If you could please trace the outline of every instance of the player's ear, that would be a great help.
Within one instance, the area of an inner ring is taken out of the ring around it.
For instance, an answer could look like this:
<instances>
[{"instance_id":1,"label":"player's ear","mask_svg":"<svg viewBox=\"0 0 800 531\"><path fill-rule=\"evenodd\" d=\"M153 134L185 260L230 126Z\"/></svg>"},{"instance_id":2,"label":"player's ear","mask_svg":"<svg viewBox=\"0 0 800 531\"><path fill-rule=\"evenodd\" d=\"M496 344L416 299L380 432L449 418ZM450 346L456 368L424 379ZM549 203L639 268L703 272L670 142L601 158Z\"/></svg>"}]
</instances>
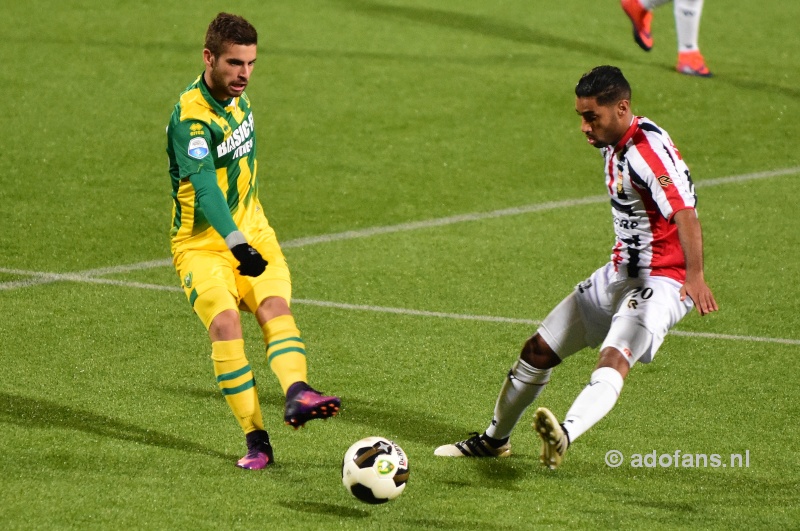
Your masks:
<instances>
[{"instance_id":1,"label":"player's ear","mask_svg":"<svg viewBox=\"0 0 800 531\"><path fill-rule=\"evenodd\" d=\"M630 104L629 100L623 99L617 103L616 110L619 117L625 116L628 112L630 108Z\"/></svg>"},{"instance_id":2,"label":"player's ear","mask_svg":"<svg viewBox=\"0 0 800 531\"><path fill-rule=\"evenodd\" d=\"M204 62L208 67L213 67L214 61L214 56L212 52L208 49L204 48L203 52L203 56Z\"/></svg>"}]
</instances>

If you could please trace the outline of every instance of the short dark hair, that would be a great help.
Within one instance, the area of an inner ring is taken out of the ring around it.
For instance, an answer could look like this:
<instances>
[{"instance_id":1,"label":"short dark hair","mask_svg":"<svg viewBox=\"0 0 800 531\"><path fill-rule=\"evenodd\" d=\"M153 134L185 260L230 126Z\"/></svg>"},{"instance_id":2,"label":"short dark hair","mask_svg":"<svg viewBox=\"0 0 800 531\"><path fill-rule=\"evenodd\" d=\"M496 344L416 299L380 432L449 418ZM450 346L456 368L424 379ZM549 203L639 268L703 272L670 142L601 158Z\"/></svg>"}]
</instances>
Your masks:
<instances>
[{"instance_id":1,"label":"short dark hair","mask_svg":"<svg viewBox=\"0 0 800 531\"><path fill-rule=\"evenodd\" d=\"M217 58L224 52L226 45L232 44L245 45L252 45L257 44L257 30L246 20L240 16L222 12L215 17L208 27L205 38L205 47Z\"/></svg>"},{"instance_id":2,"label":"short dark hair","mask_svg":"<svg viewBox=\"0 0 800 531\"><path fill-rule=\"evenodd\" d=\"M583 75L576 86L575 91L576 96L581 97L591 97L596 98L598 105L604 105L613 104L621 100L626 100L630 101L632 93L630 85L623 75L621 70L617 67L606 65L598 66Z\"/></svg>"}]
</instances>

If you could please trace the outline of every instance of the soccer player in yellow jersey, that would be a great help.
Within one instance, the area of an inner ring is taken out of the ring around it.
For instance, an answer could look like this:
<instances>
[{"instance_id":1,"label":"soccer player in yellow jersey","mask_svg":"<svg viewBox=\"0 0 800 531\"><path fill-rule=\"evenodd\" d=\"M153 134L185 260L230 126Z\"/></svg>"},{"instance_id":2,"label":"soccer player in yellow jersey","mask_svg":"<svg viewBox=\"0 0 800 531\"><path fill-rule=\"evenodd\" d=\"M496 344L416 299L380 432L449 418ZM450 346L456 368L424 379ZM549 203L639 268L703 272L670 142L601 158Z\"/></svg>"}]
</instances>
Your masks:
<instances>
[{"instance_id":1,"label":"soccer player in yellow jersey","mask_svg":"<svg viewBox=\"0 0 800 531\"><path fill-rule=\"evenodd\" d=\"M190 304L207 329L212 349L211 357L218 386L245 434L248 452L236 465L246 469L261 469L274 462L273 451L263 422L253 373L245 354L239 309L254 313L263 333L267 362L277 377L286 397L284 421L296 429L312 419L334 416L340 408L339 397L322 395L308 385L305 346L290 309L291 283L288 267L273 230L268 223L258 197L255 130L250 101L244 92L256 62L257 32L243 17L220 12L208 27L203 54L205 70L181 95L167 127L169 168L172 183L173 215L171 238L173 261Z\"/></svg>"}]
</instances>

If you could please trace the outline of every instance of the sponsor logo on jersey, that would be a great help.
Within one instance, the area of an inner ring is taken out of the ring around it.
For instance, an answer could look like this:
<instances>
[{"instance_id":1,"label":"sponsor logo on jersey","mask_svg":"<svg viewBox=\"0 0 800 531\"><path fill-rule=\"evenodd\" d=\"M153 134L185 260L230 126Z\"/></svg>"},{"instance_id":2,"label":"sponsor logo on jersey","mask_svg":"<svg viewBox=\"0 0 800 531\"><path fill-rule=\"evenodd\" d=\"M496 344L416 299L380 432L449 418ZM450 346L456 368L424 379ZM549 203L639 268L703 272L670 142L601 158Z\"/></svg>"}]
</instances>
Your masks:
<instances>
[{"instance_id":1,"label":"sponsor logo on jersey","mask_svg":"<svg viewBox=\"0 0 800 531\"><path fill-rule=\"evenodd\" d=\"M220 158L232 152L234 158L240 157L248 153L252 150L254 143L252 138L250 138L254 130L254 121L253 114L250 114L247 119L242 122L227 138L227 139L217 146L217 157Z\"/></svg>"},{"instance_id":2,"label":"sponsor logo on jersey","mask_svg":"<svg viewBox=\"0 0 800 531\"><path fill-rule=\"evenodd\" d=\"M204 134L203 125L199 123L195 123L190 126L190 135L193 136L203 135Z\"/></svg>"},{"instance_id":3,"label":"sponsor logo on jersey","mask_svg":"<svg viewBox=\"0 0 800 531\"><path fill-rule=\"evenodd\" d=\"M662 187L667 188L670 184L674 183L673 182L670 177L666 175L661 175L663 176L658 177L658 181Z\"/></svg>"},{"instance_id":4,"label":"sponsor logo on jersey","mask_svg":"<svg viewBox=\"0 0 800 531\"><path fill-rule=\"evenodd\" d=\"M209 149L205 139L201 137L192 139L189 143L188 150L188 155L193 158L198 159L203 159L209 153Z\"/></svg>"}]
</instances>

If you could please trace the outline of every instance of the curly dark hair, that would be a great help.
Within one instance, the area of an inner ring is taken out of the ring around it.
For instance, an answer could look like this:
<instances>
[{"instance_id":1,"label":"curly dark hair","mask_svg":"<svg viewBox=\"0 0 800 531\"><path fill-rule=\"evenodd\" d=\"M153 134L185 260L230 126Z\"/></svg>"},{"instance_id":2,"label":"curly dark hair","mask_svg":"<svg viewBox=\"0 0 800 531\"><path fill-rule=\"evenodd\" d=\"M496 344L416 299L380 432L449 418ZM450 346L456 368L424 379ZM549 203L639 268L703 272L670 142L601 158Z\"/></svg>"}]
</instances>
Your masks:
<instances>
[{"instance_id":1,"label":"curly dark hair","mask_svg":"<svg viewBox=\"0 0 800 531\"><path fill-rule=\"evenodd\" d=\"M230 44L249 45L257 44L257 30L246 20L241 16L220 12L210 24L206 33L205 40L205 47L216 57L223 53L225 46Z\"/></svg>"}]
</instances>

